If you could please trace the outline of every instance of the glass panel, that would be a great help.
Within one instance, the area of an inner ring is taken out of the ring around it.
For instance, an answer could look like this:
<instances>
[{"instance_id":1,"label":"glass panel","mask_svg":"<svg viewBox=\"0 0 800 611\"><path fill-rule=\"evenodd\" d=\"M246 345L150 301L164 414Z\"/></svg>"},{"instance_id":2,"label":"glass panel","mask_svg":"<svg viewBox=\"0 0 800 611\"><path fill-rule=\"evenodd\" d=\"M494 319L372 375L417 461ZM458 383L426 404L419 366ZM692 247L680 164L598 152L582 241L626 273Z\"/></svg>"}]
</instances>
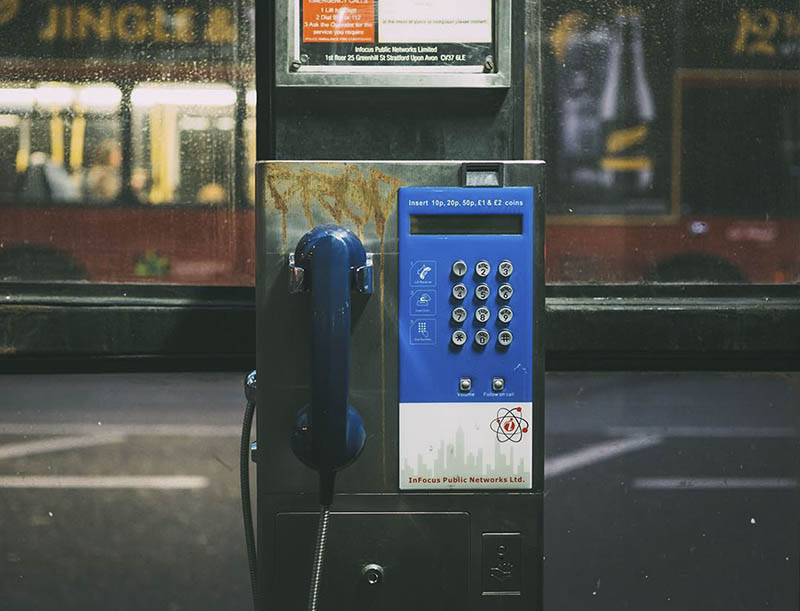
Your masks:
<instances>
[{"instance_id":1,"label":"glass panel","mask_svg":"<svg viewBox=\"0 0 800 611\"><path fill-rule=\"evenodd\" d=\"M548 281L564 283L715 282L800 283L800 15L795 1L773 0L769 3L680 1L656 4L633 2L622 6L608 0L545 1L544 6L544 103L549 131L545 136L545 158L550 164L548 239Z\"/></svg>"},{"instance_id":2,"label":"glass panel","mask_svg":"<svg viewBox=\"0 0 800 611\"><path fill-rule=\"evenodd\" d=\"M248 285L253 283L254 122L253 3L214 3L206 1L146 1L135 3L68 2L56 4L0 2L0 281L81 280L112 282Z\"/></svg>"}]
</instances>

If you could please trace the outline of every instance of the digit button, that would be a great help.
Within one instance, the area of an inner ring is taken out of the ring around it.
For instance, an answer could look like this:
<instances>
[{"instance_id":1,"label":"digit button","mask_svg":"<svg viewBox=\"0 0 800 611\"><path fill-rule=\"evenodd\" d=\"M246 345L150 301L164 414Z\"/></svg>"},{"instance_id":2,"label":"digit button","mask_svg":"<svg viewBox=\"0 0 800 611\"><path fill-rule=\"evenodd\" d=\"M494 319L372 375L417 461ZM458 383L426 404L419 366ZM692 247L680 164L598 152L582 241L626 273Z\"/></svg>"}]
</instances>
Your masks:
<instances>
[{"instance_id":1,"label":"digit button","mask_svg":"<svg viewBox=\"0 0 800 611\"><path fill-rule=\"evenodd\" d=\"M512 298L513 292L513 287L509 284L502 284L498 289L498 294L502 300L507 301Z\"/></svg>"},{"instance_id":2,"label":"digit button","mask_svg":"<svg viewBox=\"0 0 800 611\"><path fill-rule=\"evenodd\" d=\"M500 309L498 313L498 320L505 324L509 323L513 317L513 312L511 308L506 306Z\"/></svg>"},{"instance_id":3,"label":"digit button","mask_svg":"<svg viewBox=\"0 0 800 611\"><path fill-rule=\"evenodd\" d=\"M458 300L462 300L466 297L467 293L467 288L462 282L453 286L452 290L452 294L454 298Z\"/></svg>"},{"instance_id":4,"label":"digit button","mask_svg":"<svg viewBox=\"0 0 800 611\"><path fill-rule=\"evenodd\" d=\"M452 268L452 273L457 277L463 277L466 273L468 268L466 262L462 260L458 260L453 263Z\"/></svg>"},{"instance_id":5,"label":"digit button","mask_svg":"<svg viewBox=\"0 0 800 611\"><path fill-rule=\"evenodd\" d=\"M482 346L486 346L490 340L490 336L489 332L484 329L480 329L476 334L474 340L477 345Z\"/></svg>"},{"instance_id":6,"label":"digit button","mask_svg":"<svg viewBox=\"0 0 800 611\"><path fill-rule=\"evenodd\" d=\"M463 323L467 317L467 312L465 308L461 307L456 307L452 312L452 317L453 321L459 324Z\"/></svg>"},{"instance_id":7,"label":"digit button","mask_svg":"<svg viewBox=\"0 0 800 611\"><path fill-rule=\"evenodd\" d=\"M490 310L485 307L481 307L476 310L475 314L475 318L477 322L482 323L486 323L489 319L491 315Z\"/></svg>"},{"instance_id":8,"label":"digit button","mask_svg":"<svg viewBox=\"0 0 800 611\"><path fill-rule=\"evenodd\" d=\"M487 300L490 294L490 288L485 284L479 284L475 289L475 295L477 299L483 301Z\"/></svg>"}]
</instances>

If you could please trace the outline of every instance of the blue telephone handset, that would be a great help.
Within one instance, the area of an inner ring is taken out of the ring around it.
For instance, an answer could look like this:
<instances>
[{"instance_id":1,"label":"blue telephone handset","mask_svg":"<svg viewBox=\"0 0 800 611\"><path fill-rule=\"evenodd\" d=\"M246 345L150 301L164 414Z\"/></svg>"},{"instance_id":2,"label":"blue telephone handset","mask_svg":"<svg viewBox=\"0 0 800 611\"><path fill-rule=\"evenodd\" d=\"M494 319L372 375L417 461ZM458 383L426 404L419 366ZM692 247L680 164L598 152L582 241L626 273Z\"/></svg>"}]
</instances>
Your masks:
<instances>
[{"instance_id":1,"label":"blue telephone handset","mask_svg":"<svg viewBox=\"0 0 800 611\"><path fill-rule=\"evenodd\" d=\"M310 292L312 312L311 361L311 405L300 409L291 442L293 451L302 462L320 473L320 505L330 506L333 498L333 486L336 472L353 462L361 452L365 444L366 434L360 414L349 402L351 302L352 290L367 294L372 293L372 272L371 261L358 237L340 226L324 225L313 229L302 237L290 261L290 289L294 292Z\"/></svg>"}]
</instances>

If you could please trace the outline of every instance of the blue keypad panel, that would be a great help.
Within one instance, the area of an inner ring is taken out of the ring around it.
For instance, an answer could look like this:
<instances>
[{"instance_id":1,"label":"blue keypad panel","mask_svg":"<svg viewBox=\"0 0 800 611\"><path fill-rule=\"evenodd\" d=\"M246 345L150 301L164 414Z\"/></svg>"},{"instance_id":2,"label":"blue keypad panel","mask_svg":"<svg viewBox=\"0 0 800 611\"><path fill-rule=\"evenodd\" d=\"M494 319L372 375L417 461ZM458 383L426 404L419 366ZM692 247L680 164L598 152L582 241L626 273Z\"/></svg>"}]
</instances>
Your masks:
<instances>
[{"instance_id":1,"label":"blue keypad panel","mask_svg":"<svg viewBox=\"0 0 800 611\"><path fill-rule=\"evenodd\" d=\"M501 401L532 401L533 264L534 191L528 187L484 188L440 188L407 187L399 189L399 323L400 403Z\"/></svg>"}]
</instances>

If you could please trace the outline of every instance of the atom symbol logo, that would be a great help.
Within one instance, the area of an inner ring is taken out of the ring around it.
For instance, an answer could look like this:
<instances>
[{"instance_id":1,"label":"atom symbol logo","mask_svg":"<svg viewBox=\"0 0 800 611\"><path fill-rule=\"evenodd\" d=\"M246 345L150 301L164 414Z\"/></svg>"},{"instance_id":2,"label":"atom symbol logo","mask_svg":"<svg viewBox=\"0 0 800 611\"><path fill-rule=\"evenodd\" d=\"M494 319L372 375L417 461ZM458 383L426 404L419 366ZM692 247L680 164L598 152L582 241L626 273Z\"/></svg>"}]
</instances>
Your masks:
<instances>
[{"instance_id":1,"label":"atom symbol logo","mask_svg":"<svg viewBox=\"0 0 800 611\"><path fill-rule=\"evenodd\" d=\"M495 419L491 420L491 430L496 433L497 441L502 443L509 441L516 443L521 442L524 434L528 432L529 428L529 424L527 420L522 417L522 407L517 407L512 409L504 408L498 409Z\"/></svg>"}]
</instances>

